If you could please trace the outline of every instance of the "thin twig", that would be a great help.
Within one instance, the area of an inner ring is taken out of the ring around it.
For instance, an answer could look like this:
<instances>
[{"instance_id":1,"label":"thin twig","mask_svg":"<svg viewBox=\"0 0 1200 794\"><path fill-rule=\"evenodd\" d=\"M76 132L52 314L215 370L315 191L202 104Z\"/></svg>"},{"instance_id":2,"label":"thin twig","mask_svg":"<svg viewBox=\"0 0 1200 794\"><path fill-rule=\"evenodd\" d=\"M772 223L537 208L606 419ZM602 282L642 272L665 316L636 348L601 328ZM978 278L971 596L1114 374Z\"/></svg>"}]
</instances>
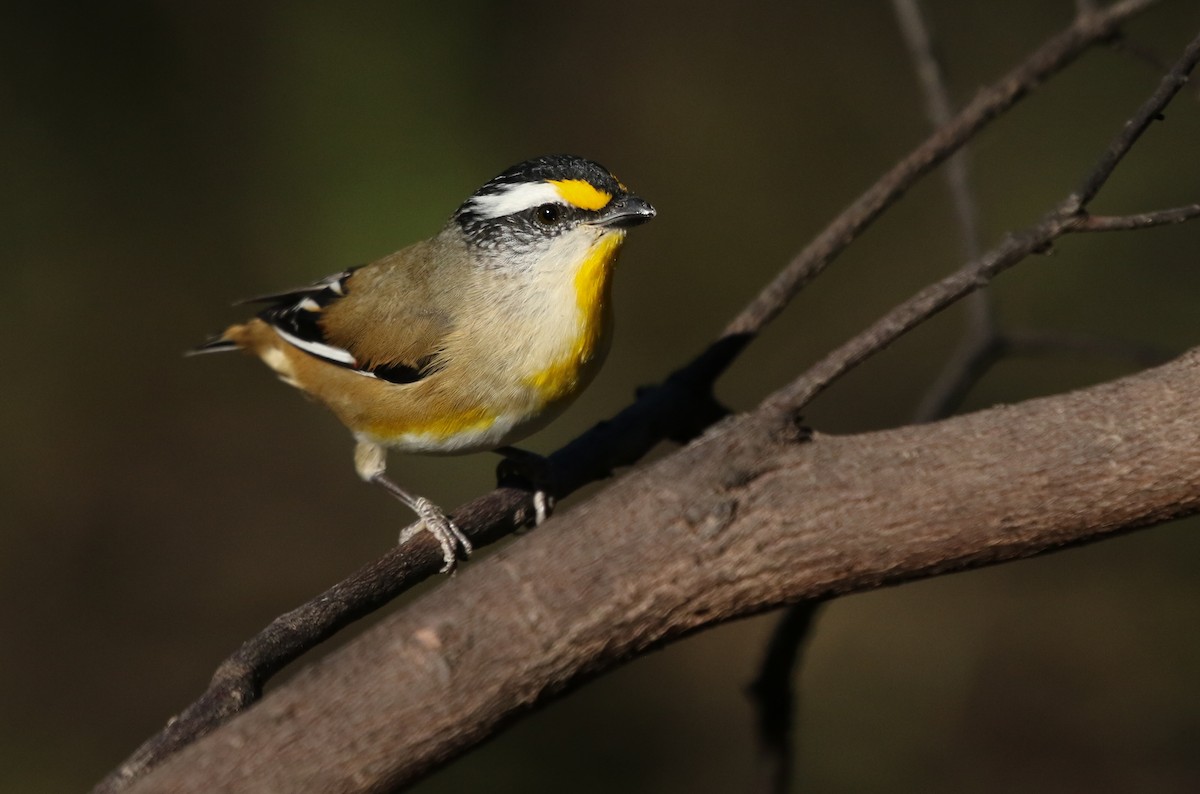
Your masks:
<instances>
[{"instance_id":1,"label":"thin twig","mask_svg":"<svg viewBox=\"0 0 1200 794\"><path fill-rule=\"evenodd\" d=\"M971 355L958 362L962 369L950 384L951 388L939 394L941 403L936 406L939 410L929 415L921 415L918 421L933 421L950 415L964 401L967 394L999 361L1010 357L1058 355L1073 353L1123 360L1139 367L1155 366L1169 360L1171 353L1155 346L1116 338L1091 336L1054 331L1024 331L1004 330L989 338L988 344L972 351Z\"/></svg>"},{"instance_id":2,"label":"thin twig","mask_svg":"<svg viewBox=\"0 0 1200 794\"><path fill-rule=\"evenodd\" d=\"M942 68L934 52L934 44L920 7L918 0L891 0L903 38L912 59L926 108L926 115L932 128L936 129L950 122L953 117L953 109ZM965 259L970 260L977 259L981 251L977 204L972 190L967 149L963 147L947 160L943 173L950 191ZM976 295L984 295L987 291L981 291Z\"/></svg>"},{"instance_id":3,"label":"thin twig","mask_svg":"<svg viewBox=\"0 0 1200 794\"><path fill-rule=\"evenodd\" d=\"M801 658L801 652L810 634L821 602L811 601L795 604L785 609L771 636L757 677L746 690L755 706L758 719L758 738L761 770L759 789L764 794L786 794L791 785L794 751L792 740L794 730L794 717L799 705L799 698L792 682Z\"/></svg>"},{"instance_id":4,"label":"thin twig","mask_svg":"<svg viewBox=\"0 0 1200 794\"><path fill-rule=\"evenodd\" d=\"M1130 16L1154 4L1158 0L1125 0L1096 13L1080 15L1064 30L1050 39L1001 80L979 91L974 98L949 124L945 125L901 161L849 206L790 262L727 327L723 336L728 337L757 333L786 306L790 299L830 264L875 218L923 175L955 152L982 127L1070 62L1089 46L1115 35L1119 24Z\"/></svg>"},{"instance_id":5,"label":"thin twig","mask_svg":"<svg viewBox=\"0 0 1200 794\"><path fill-rule=\"evenodd\" d=\"M1200 35L1186 47L1182 57L1162 79L1152 95L1127 122L1094 167L1083 179L1079 190L1071 194L1039 222L1020 232L1008 235L987 254L920 292L891 311L865 331L844 344L795 380L769 397L765 403L784 413L798 412L837 379L904 334L1031 254L1047 250L1055 239L1072 231L1088 231L1086 206L1106 183L1116 167L1153 121L1159 118L1167 104L1185 84L1200 57L1200 39ZM1107 219L1105 226L1135 225L1145 215L1130 215Z\"/></svg>"},{"instance_id":6,"label":"thin twig","mask_svg":"<svg viewBox=\"0 0 1200 794\"><path fill-rule=\"evenodd\" d=\"M724 413L711 396L711 385L762 328L884 210L934 166L956 151L963 143L1095 43L1111 37L1121 22L1155 4L1156 0L1123 0L1098 13L1078 18L1030 55L1023 63L992 86L984 89L950 124L936 132L846 209L731 321L719 339L693 361L673 373L660 385L643 391L635 402L609 421L599 424L551 456L559 498L610 473L614 466L633 463L664 438L685 440L695 436ZM307 603L277 618L219 666L207 691L100 783L95 792L119 792L174 752L202 737L257 700L263 684L280 669L336 632L438 572L441 565L441 551L425 532L402 547L393 549ZM453 519L478 548L526 525L533 511L528 492L500 487L456 510Z\"/></svg>"},{"instance_id":7,"label":"thin twig","mask_svg":"<svg viewBox=\"0 0 1200 794\"><path fill-rule=\"evenodd\" d=\"M1079 212L1086 208L1106 183L1115 169L1154 120L1162 120L1162 112L1168 103L1186 84L1195 65L1196 51L1200 46L1194 40L1185 51L1183 58L1164 76L1155 92L1126 123L1124 128L1113 140L1091 173L1086 176L1080 187L1067 201L1064 207L1064 211Z\"/></svg>"},{"instance_id":8,"label":"thin twig","mask_svg":"<svg viewBox=\"0 0 1200 794\"><path fill-rule=\"evenodd\" d=\"M916 411L915 421L923 422L949 414L978 377L993 363L992 354L1000 331L991 292L985 288L972 293L965 301L966 328L954 351L930 385ZM932 38L917 0L893 0L893 5L902 35L911 56L926 103L927 118L935 128L945 123L953 111L942 70L933 50ZM976 260L982 251L978 221L978 209L970 183L966 147L947 161L945 173L955 211L965 260Z\"/></svg>"},{"instance_id":9,"label":"thin twig","mask_svg":"<svg viewBox=\"0 0 1200 794\"><path fill-rule=\"evenodd\" d=\"M1027 357L1071 353L1099 358L1122 359L1142 368L1164 364L1178 353L1152 344L1102 336L1054 331L1031 331L1009 330L1004 335L1003 342L1004 348L1003 355L1013 357Z\"/></svg>"},{"instance_id":10,"label":"thin twig","mask_svg":"<svg viewBox=\"0 0 1200 794\"><path fill-rule=\"evenodd\" d=\"M1009 342L997 319L989 291L985 288L974 292L966 299L967 327L956 348L933 381L918 405L914 418L918 423L942 419L957 410L971 390L1010 349ZM929 45L916 0L893 0L906 39L919 64L918 72L929 96L945 96ZM1086 221L1074 227L1073 231L1101 231L1136 229L1188 220L1193 209L1184 208L1118 219L1089 216ZM963 195L969 199L969 189L951 179L951 190L955 192L957 207L962 207ZM1096 13L1095 3L1079 0L1076 11L1081 15ZM930 115L939 112L941 102L930 100ZM968 226L963 223L963 212L959 209L960 228L974 230L974 225ZM1123 345L1113 348L1113 355L1122 356ZM969 261L978 258L977 249L966 256ZM1120 45L1124 39L1116 37L1113 45ZM966 152L960 152L951 162L962 157ZM1157 72L1167 71L1165 64Z\"/></svg>"},{"instance_id":11,"label":"thin twig","mask_svg":"<svg viewBox=\"0 0 1200 794\"><path fill-rule=\"evenodd\" d=\"M1072 231L1085 232L1114 231L1135 230L1181 223L1200 216L1200 204L1193 204L1175 208L1124 216L1088 216Z\"/></svg>"},{"instance_id":12,"label":"thin twig","mask_svg":"<svg viewBox=\"0 0 1200 794\"><path fill-rule=\"evenodd\" d=\"M1109 42L1111 50L1127 56L1133 61L1143 66L1157 75L1164 73L1170 68L1170 64L1160 54L1132 39L1122 33L1115 36ZM1200 100L1200 84L1191 93L1193 99Z\"/></svg>"}]
</instances>

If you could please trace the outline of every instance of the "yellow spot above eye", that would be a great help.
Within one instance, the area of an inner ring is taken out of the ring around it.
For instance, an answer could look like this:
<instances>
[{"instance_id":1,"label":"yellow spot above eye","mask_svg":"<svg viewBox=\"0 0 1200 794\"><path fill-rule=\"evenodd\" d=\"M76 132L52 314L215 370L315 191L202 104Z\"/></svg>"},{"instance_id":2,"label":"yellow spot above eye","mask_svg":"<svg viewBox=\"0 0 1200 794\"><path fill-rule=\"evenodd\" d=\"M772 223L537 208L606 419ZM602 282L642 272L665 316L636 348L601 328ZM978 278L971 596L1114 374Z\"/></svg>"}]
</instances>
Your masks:
<instances>
[{"instance_id":1,"label":"yellow spot above eye","mask_svg":"<svg viewBox=\"0 0 1200 794\"><path fill-rule=\"evenodd\" d=\"M611 194L598 188L583 180L571 179L573 180L549 180L549 183L555 186L563 200L569 204L585 210L599 210L606 206L613 199Z\"/></svg>"}]
</instances>

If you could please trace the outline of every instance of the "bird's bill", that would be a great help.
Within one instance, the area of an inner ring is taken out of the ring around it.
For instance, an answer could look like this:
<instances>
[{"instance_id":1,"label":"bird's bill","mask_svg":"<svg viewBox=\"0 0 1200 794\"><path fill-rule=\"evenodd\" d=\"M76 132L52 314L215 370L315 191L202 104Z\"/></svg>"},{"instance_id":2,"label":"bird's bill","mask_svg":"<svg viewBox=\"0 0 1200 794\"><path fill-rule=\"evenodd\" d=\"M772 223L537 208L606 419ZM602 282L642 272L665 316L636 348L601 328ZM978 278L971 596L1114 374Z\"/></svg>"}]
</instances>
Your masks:
<instances>
[{"instance_id":1,"label":"bird's bill","mask_svg":"<svg viewBox=\"0 0 1200 794\"><path fill-rule=\"evenodd\" d=\"M656 216L656 210L649 202L635 195L627 194L612 201L601 213L600 217L592 224L603 227L630 228L647 222Z\"/></svg>"}]
</instances>

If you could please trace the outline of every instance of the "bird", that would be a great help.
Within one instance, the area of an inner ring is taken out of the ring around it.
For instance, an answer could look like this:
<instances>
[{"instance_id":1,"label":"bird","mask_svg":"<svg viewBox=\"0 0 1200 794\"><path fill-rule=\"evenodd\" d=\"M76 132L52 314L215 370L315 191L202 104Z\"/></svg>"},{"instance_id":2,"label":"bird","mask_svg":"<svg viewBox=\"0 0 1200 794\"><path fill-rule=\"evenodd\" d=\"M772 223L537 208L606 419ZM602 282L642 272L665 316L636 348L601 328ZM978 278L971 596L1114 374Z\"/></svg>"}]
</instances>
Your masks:
<instances>
[{"instance_id":1,"label":"bird","mask_svg":"<svg viewBox=\"0 0 1200 794\"><path fill-rule=\"evenodd\" d=\"M472 543L438 505L405 489L386 475L387 450L429 454L461 454L491 450L518 453L512 446L557 417L593 379L609 349L612 327L611 285L614 266L629 229L655 218L657 210L595 161L566 154L536 157L516 164L491 179L464 201L436 234L368 264L343 270L303 287L242 301L262 305L255 317L227 328L189 353L241 350L256 356L282 380L328 408L354 434L354 465L360 479L380 486L414 512L420 520L399 542L425 529L441 544L444 572L454 571L460 553L469 558Z\"/></svg>"}]
</instances>

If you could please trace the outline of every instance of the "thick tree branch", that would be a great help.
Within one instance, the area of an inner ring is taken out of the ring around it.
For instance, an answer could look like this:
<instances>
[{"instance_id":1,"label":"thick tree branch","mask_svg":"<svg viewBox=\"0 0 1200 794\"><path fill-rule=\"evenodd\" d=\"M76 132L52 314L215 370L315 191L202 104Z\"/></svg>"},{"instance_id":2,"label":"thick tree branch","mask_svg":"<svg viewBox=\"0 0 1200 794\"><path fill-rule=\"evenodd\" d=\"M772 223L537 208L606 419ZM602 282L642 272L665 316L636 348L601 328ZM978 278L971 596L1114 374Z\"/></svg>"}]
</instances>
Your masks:
<instances>
[{"instance_id":1,"label":"thick tree branch","mask_svg":"<svg viewBox=\"0 0 1200 794\"><path fill-rule=\"evenodd\" d=\"M259 705L170 759L131 791L180 793L222 790L333 792L394 790L468 749L517 715L648 649L715 623L791 602L823 598L1033 554L1200 512L1200 350L1169 365L1095 388L917 426L850 437L818 437L806 444L770 410L727 421L684 450L623 478L579 508L475 565L268 695Z\"/></svg>"},{"instance_id":2,"label":"thick tree branch","mask_svg":"<svg viewBox=\"0 0 1200 794\"><path fill-rule=\"evenodd\" d=\"M662 439L688 440L724 413L711 397L711 384L762 327L778 314L792 297L909 187L988 123L1094 43L1111 37L1122 21L1153 4L1155 0L1125 0L1101 11L1082 15L1061 33L1050 39L1010 74L981 92L950 124L939 130L830 224L728 327L720 339L696 359L671 375L663 384L645 391L633 405L551 456L559 497L571 493L585 483L605 477L617 466L632 463ZM308 603L276 619L222 664L205 694L147 742L96 788L99 792L118 792L161 760L209 732L259 698L263 682L281 668L329 636L438 571L441 554L425 532L401 548L393 550ZM502 487L454 512L455 522L479 545L494 541L528 522L530 507L526 492Z\"/></svg>"}]
</instances>

